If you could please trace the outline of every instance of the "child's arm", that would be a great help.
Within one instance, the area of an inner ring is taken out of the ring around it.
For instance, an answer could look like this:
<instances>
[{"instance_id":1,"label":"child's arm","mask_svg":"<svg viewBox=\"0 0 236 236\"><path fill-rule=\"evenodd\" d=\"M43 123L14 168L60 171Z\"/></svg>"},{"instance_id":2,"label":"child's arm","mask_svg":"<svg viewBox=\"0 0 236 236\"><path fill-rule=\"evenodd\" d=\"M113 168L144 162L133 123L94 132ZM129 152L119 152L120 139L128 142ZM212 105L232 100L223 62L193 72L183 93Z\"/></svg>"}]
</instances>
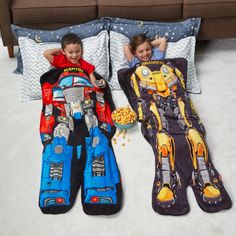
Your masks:
<instances>
[{"instance_id":1,"label":"child's arm","mask_svg":"<svg viewBox=\"0 0 236 236\"><path fill-rule=\"evenodd\" d=\"M49 49L45 51L44 52L43 54L46 59L51 63L53 62L54 55L58 54L61 50L61 48L55 48L53 49Z\"/></svg>"},{"instance_id":2,"label":"child's arm","mask_svg":"<svg viewBox=\"0 0 236 236\"><path fill-rule=\"evenodd\" d=\"M123 48L125 55L125 56L129 63L130 62L131 62L134 56L131 50L131 46L129 45L124 45Z\"/></svg>"},{"instance_id":3,"label":"child's arm","mask_svg":"<svg viewBox=\"0 0 236 236\"><path fill-rule=\"evenodd\" d=\"M164 51L162 52L166 51L167 45L167 40L164 36L163 38L158 38L152 41L151 43L153 47L158 47L160 51Z\"/></svg>"}]
</instances>

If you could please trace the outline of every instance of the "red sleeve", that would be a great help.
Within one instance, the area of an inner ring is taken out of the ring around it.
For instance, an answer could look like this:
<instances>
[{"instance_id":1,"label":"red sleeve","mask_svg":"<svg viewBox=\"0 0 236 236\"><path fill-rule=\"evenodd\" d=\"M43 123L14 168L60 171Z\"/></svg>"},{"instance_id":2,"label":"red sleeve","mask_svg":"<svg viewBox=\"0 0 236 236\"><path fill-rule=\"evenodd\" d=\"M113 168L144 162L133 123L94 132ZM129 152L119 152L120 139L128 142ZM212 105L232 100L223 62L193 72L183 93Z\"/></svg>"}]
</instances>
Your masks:
<instances>
[{"instance_id":1,"label":"red sleeve","mask_svg":"<svg viewBox=\"0 0 236 236\"><path fill-rule=\"evenodd\" d=\"M57 68L59 68L63 67L63 66L65 63L65 56L61 53L53 56L53 62L52 60L51 65Z\"/></svg>"},{"instance_id":2,"label":"red sleeve","mask_svg":"<svg viewBox=\"0 0 236 236\"><path fill-rule=\"evenodd\" d=\"M95 66L89 63L81 58L80 60L81 68L87 71L89 75L94 72L95 68Z\"/></svg>"}]
</instances>

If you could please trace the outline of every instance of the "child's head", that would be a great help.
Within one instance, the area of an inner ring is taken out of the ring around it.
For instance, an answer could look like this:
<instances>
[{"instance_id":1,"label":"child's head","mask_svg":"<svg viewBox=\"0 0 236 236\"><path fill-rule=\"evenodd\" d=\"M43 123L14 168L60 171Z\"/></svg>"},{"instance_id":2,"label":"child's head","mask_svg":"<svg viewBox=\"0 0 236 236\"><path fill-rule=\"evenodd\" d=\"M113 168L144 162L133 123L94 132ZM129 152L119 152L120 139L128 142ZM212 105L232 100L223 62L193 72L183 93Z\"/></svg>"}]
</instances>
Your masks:
<instances>
[{"instance_id":1,"label":"child's head","mask_svg":"<svg viewBox=\"0 0 236 236\"><path fill-rule=\"evenodd\" d=\"M146 34L139 34L141 35L137 35L133 37L132 38L130 44L131 46L131 50L134 55L141 61L146 61L150 60L150 59L152 55L152 49L151 40L144 35Z\"/></svg>"},{"instance_id":2,"label":"child's head","mask_svg":"<svg viewBox=\"0 0 236 236\"><path fill-rule=\"evenodd\" d=\"M62 52L66 57L69 61L75 64L77 64L82 56L82 52L83 50L82 46L82 42L80 38L79 38L76 34L70 33L68 34L67 34L62 37L61 44Z\"/></svg>"}]
</instances>

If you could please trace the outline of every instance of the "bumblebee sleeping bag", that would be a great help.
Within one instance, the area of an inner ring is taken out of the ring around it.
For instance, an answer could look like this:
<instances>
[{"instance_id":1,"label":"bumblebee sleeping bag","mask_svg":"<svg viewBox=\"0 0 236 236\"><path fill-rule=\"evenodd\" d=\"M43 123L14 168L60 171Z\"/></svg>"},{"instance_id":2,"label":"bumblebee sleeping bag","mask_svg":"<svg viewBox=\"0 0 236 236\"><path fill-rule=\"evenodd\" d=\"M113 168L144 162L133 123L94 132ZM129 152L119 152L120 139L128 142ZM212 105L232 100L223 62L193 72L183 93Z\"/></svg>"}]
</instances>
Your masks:
<instances>
[{"instance_id":1,"label":"bumblebee sleeping bag","mask_svg":"<svg viewBox=\"0 0 236 236\"><path fill-rule=\"evenodd\" d=\"M152 199L152 206L154 211L167 215L179 215L186 214L189 210L189 206L186 193L187 186L191 186L194 192L197 201L202 210L209 212L216 212L231 207L231 201L224 187L220 176L212 163L207 145L204 138L205 132L203 125L200 120L186 91L185 85L187 65L187 61L181 57L175 59L144 62L137 64L134 68L120 70L118 76L120 85L128 99L131 106L136 112L138 119L141 123L141 129L142 133L153 149L155 160L155 175L153 184Z\"/></svg>"}]
</instances>

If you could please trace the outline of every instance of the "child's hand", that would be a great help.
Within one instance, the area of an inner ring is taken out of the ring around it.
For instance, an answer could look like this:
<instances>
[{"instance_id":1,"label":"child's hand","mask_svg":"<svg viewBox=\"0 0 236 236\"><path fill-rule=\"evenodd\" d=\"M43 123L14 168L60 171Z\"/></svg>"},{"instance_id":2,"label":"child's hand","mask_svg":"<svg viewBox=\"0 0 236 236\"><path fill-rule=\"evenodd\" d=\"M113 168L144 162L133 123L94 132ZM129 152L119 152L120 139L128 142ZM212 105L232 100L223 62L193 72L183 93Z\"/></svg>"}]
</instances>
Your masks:
<instances>
[{"instance_id":1,"label":"child's hand","mask_svg":"<svg viewBox=\"0 0 236 236\"><path fill-rule=\"evenodd\" d=\"M165 37L161 37L157 38L151 42L151 44L153 47L157 47L161 50L159 51L164 51L162 52L166 51L167 45L167 38Z\"/></svg>"},{"instance_id":2,"label":"child's hand","mask_svg":"<svg viewBox=\"0 0 236 236\"><path fill-rule=\"evenodd\" d=\"M104 79L99 79L101 80L95 80L94 83L98 86L96 87L103 88L106 86L106 83Z\"/></svg>"},{"instance_id":3,"label":"child's hand","mask_svg":"<svg viewBox=\"0 0 236 236\"><path fill-rule=\"evenodd\" d=\"M125 45L124 44L123 48L125 56L128 62L131 62L134 56L132 50L131 49L131 45L129 44Z\"/></svg>"}]
</instances>

